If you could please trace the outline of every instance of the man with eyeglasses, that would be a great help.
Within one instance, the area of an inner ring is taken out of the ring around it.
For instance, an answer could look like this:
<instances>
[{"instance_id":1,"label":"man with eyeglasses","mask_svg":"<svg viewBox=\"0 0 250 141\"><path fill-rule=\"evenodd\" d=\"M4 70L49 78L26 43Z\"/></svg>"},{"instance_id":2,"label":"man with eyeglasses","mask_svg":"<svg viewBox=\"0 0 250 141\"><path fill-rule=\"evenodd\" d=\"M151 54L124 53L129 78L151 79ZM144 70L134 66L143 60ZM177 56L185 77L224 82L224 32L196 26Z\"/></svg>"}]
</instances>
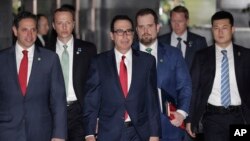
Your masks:
<instances>
[{"instance_id":1,"label":"man with eyeglasses","mask_svg":"<svg viewBox=\"0 0 250 141\"><path fill-rule=\"evenodd\" d=\"M157 85L161 110L161 118L162 136L161 141L182 141L185 131L182 126L183 124L183 120L187 117L188 113L189 105L191 97L191 80L188 69L184 59L181 54L180 50L170 46L162 43L157 40L157 35L161 26L158 23L158 18L156 13L152 9L146 8L138 11L136 15L136 29L138 36L139 42L135 43L133 47L138 50L144 51L149 53L155 57L157 61ZM176 110L171 111L171 114L168 110L171 106L175 106ZM170 114L175 118L169 118Z\"/></svg>"},{"instance_id":2,"label":"man with eyeglasses","mask_svg":"<svg viewBox=\"0 0 250 141\"><path fill-rule=\"evenodd\" d=\"M134 50L131 47L133 40L134 33L132 20L127 15L117 15L112 19L110 36L114 43L114 49L100 54L94 58L91 64L87 83L85 86L86 95L84 103L84 127L86 141L95 141L96 139L94 136L96 128L96 119L99 118L98 127L98 141L159 141L160 131L160 115L157 95L156 82L156 74L155 61L154 57L146 53Z\"/></svg>"}]
</instances>

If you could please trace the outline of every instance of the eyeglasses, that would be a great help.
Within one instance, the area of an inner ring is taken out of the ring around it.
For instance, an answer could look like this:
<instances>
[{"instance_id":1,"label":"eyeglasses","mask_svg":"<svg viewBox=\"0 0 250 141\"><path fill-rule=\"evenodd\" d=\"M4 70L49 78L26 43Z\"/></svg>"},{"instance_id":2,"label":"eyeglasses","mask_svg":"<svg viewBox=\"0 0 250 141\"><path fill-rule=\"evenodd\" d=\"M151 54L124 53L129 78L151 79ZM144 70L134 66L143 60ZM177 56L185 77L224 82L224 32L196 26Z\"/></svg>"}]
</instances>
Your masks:
<instances>
[{"instance_id":1,"label":"eyeglasses","mask_svg":"<svg viewBox=\"0 0 250 141\"><path fill-rule=\"evenodd\" d=\"M131 29L124 30L120 29L118 29L113 32L115 33L119 36L123 36L125 32L126 34L127 35L132 35L133 34L133 30Z\"/></svg>"}]
</instances>

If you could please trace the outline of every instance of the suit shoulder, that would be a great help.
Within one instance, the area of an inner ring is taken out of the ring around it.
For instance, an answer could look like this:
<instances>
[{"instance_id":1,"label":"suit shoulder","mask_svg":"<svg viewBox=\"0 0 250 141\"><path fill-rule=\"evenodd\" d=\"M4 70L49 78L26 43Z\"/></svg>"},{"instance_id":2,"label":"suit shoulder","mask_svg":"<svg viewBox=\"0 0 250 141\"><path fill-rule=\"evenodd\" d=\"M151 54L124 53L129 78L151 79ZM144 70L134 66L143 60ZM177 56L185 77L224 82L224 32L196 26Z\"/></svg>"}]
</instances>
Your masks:
<instances>
[{"instance_id":1,"label":"suit shoulder","mask_svg":"<svg viewBox=\"0 0 250 141\"><path fill-rule=\"evenodd\" d=\"M210 53L214 51L215 51L215 46L214 45L204 48L201 49L196 52L196 55L202 55Z\"/></svg>"},{"instance_id":2,"label":"suit shoulder","mask_svg":"<svg viewBox=\"0 0 250 141\"><path fill-rule=\"evenodd\" d=\"M163 40L167 38L171 37L171 33L167 33L165 34L161 35L157 38L160 40Z\"/></svg>"},{"instance_id":3,"label":"suit shoulder","mask_svg":"<svg viewBox=\"0 0 250 141\"><path fill-rule=\"evenodd\" d=\"M76 44L75 42L76 46L83 47L81 46L86 47L96 47L94 43L87 41L86 41L79 39L75 39Z\"/></svg>"},{"instance_id":4,"label":"suit shoulder","mask_svg":"<svg viewBox=\"0 0 250 141\"><path fill-rule=\"evenodd\" d=\"M35 47L40 51L40 55L42 56L46 56L47 59L57 58L58 57L57 53L51 50L45 48L39 47Z\"/></svg>"},{"instance_id":5,"label":"suit shoulder","mask_svg":"<svg viewBox=\"0 0 250 141\"><path fill-rule=\"evenodd\" d=\"M159 42L159 47L160 47L166 50L166 52L172 53L176 54L174 53L181 53L181 51L177 48L165 43L161 42Z\"/></svg>"},{"instance_id":6,"label":"suit shoulder","mask_svg":"<svg viewBox=\"0 0 250 141\"><path fill-rule=\"evenodd\" d=\"M10 47L0 50L0 58L4 57L3 58L7 56L5 55L7 55L12 51L14 51L14 47ZM1 60L2 60L3 59L1 59Z\"/></svg>"},{"instance_id":7,"label":"suit shoulder","mask_svg":"<svg viewBox=\"0 0 250 141\"><path fill-rule=\"evenodd\" d=\"M199 38L197 39L206 38L198 34L192 32L188 32L188 35L189 33L191 37L192 36L194 38Z\"/></svg>"}]
</instances>

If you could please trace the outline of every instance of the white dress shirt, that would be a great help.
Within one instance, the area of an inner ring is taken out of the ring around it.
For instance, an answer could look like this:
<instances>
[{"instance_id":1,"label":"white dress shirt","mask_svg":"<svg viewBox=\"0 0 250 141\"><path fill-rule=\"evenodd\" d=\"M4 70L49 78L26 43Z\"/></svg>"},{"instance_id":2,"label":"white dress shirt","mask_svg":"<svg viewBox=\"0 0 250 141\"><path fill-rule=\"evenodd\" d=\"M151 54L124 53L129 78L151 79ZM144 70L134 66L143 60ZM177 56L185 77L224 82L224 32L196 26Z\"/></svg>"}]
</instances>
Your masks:
<instances>
[{"instance_id":1,"label":"white dress shirt","mask_svg":"<svg viewBox=\"0 0 250 141\"><path fill-rule=\"evenodd\" d=\"M29 83L29 79L31 72L32 65L34 56L34 50L35 48L34 43L32 46L25 50L29 51L28 52L28 68L27 83L27 87ZM26 49L24 49L17 43L19 42L16 42L16 46L15 50L16 54L16 60L17 64L16 62L17 68L17 74L19 74L19 70L22 58L23 58L23 54L22 51Z\"/></svg>"},{"instance_id":2,"label":"white dress shirt","mask_svg":"<svg viewBox=\"0 0 250 141\"><path fill-rule=\"evenodd\" d=\"M220 52L223 50L227 50L227 54L229 66L229 73L230 91L231 101L231 105L241 105L241 101L238 89L235 73L234 56L233 51L233 47L232 43L227 47L225 48L219 47L217 44L215 48L216 58L216 71L213 85L211 93L208 100L208 103L217 106L222 106L221 101L221 65L223 57L223 54Z\"/></svg>"},{"instance_id":3,"label":"white dress shirt","mask_svg":"<svg viewBox=\"0 0 250 141\"><path fill-rule=\"evenodd\" d=\"M187 31L186 31L182 34L184 35L178 36L178 35L173 32L172 31L171 38L171 46L176 47L177 47L177 45L179 41L176 39L179 37L182 39L181 42L181 51L184 58L185 58L185 54L187 45L183 42L185 41L186 43L187 39Z\"/></svg>"},{"instance_id":4,"label":"white dress shirt","mask_svg":"<svg viewBox=\"0 0 250 141\"><path fill-rule=\"evenodd\" d=\"M69 78L68 87L67 97L67 101L73 101L77 100L73 85L73 58L74 50L73 35L72 38L68 41L66 45L67 45L67 50L69 54L69 76L68 74ZM56 48L56 52L60 58L61 61L61 57L64 50L63 45L64 45L66 44L62 43L59 39L57 39Z\"/></svg>"},{"instance_id":5,"label":"white dress shirt","mask_svg":"<svg viewBox=\"0 0 250 141\"><path fill-rule=\"evenodd\" d=\"M116 48L114 49L115 53L116 63L118 75L119 75L120 69L120 63L122 59L123 54L126 57L124 61L125 64L127 69L128 83L128 92L129 92L132 76L132 49L131 49L127 52L125 53L127 54L124 54L120 53ZM128 114L128 118L125 121L127 122L132 120L130 118Z\"/></svg>"}]
</instances>

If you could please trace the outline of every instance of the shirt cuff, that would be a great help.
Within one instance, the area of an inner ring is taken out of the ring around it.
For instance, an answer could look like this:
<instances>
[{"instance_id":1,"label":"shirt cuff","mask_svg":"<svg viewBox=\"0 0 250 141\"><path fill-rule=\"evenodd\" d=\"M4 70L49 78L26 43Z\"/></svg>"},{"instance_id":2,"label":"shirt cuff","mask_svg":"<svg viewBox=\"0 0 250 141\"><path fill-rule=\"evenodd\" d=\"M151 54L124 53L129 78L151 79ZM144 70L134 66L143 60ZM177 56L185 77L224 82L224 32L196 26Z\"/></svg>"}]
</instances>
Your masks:
<instances>
[{"instance_id":1,"label":"shirt cuff","mask_svg":"<svg viewBox=\"0 0 250 141\"><path fill-rule=\"evenodd\" d=\"M88 135L84 137L86 138L84 139L87 139L89 137L94 137L94 135Z\"/></svg>"},{"instance_id":2,"label":"shirt cuff","mask_svg":"<svg viewBox=\"0 0 250 141\"><path fill-rule=\"evenodd\" d=\"M185 120L188 115L186 112L180 109L179 108L176 112L180 113L184 118Z\"/></svg>"}]
</instances>

